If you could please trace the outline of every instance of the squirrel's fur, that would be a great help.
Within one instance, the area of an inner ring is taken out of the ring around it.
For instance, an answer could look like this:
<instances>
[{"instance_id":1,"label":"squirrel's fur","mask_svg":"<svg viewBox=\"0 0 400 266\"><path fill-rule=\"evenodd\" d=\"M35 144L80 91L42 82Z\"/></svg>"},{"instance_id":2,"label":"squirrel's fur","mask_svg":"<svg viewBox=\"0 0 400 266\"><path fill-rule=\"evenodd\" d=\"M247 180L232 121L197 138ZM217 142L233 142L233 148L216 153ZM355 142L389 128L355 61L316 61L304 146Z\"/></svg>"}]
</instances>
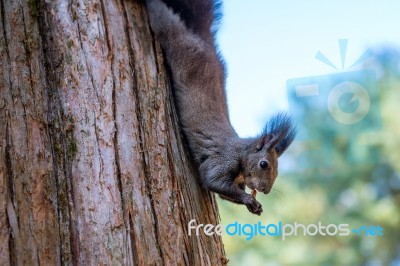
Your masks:
<instances>
[{"instance_id":1,"label":"squirrel's fur","mask_svg":"<svg viewBox=\"0 0 400 266\"><path fill-rule=\"evenodd\" d=\"M202 183L210 190L233 202L246 205L250 212L261 215L262 209L261 204L249 194L245 193L245 186L268 194L277 176L277 159L293 141L295 134L290 118L282 113L271 118L260 136L253 138L239 138L229 121L225 90L225 71L221 56L217 51L214 39L214 34L217 27L215 18L220 16L219 9L220 3L209 0L147 0L147 5L151 27L156 37L160 42L165 54L172 76L175 100L183 132L187 141L191 155L199 171Z\"/></svg>"}]
</instances>

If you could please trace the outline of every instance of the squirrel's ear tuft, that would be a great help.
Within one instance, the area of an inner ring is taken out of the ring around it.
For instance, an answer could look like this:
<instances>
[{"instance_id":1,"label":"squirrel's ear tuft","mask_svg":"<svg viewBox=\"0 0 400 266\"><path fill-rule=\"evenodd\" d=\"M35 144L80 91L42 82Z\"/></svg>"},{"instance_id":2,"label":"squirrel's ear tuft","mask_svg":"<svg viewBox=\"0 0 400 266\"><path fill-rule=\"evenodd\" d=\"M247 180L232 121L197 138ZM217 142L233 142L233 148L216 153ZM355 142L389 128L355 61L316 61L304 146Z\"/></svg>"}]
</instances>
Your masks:
<instances>
[{"instance_id":1,"label":"squirrel's ear tuft","mask_svg":"<svg viewBox=\"0 0 400 266\"><path fill-rule=\"evenodd\" d=\"M268 148L274 148L279 156L286 150L293 141L297 132L292 124L292 120L291 117L283 113L279 113L271 118L265 127L263 133L264 136L270 135L275 136L270 140L270 144Z\"/></svg>"}]
</instances>

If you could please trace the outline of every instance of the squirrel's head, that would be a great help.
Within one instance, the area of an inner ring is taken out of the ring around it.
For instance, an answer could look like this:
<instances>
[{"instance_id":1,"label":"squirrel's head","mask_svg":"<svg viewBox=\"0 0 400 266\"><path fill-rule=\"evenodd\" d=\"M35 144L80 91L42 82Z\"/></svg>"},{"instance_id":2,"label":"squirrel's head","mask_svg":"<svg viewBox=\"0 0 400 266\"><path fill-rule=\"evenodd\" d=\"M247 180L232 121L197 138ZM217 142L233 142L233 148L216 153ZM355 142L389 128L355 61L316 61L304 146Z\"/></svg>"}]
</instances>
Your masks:
<instances>
[{"instance_id":1,"label":"squirrel's head","mask_svg":"<svg viewBox=\"0 0 400 266\"><path fill-rule=\"evenodd\" d=\"M247 149L243 159L242 170L245 184L251 189L255 189L260 192L269 193L278 174L278 159L293 141L295 136L295 130L292 125L291 118L284 114L278 114L271 118L267 124L260 137L253 139Z\"/></svg>"}]
</instances>

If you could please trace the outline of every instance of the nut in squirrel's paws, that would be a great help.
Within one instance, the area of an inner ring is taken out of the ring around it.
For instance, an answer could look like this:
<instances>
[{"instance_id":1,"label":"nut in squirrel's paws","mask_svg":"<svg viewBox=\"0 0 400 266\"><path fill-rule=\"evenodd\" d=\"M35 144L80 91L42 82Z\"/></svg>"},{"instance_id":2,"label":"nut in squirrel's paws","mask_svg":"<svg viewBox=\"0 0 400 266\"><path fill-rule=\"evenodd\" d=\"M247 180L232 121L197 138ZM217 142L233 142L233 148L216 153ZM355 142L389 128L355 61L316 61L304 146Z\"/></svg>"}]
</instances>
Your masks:
<instances>
[{"instance_id":1,"label":"nut in squirrel's paws","mask_svg":"<svg viewBox=\"0 0 400 266\"><path fill-rule=\"evenodd\" d=\"M249 211L254 214L261 215L262 211L263 213L262 205L252 196L253 197L249 197L247 202L245 204Z\"/></svg>"},{"instance_id":2,"label":"nut in squirrel's paws","mask_svg":"<svg viewBox=\"0 0 400 266\"><path fill-rule=\"evenodd\" d=\"M258 190L254 189L251 191L251 196L255 199L256 199L257 191Z\"/></svg>"}]
</instances>

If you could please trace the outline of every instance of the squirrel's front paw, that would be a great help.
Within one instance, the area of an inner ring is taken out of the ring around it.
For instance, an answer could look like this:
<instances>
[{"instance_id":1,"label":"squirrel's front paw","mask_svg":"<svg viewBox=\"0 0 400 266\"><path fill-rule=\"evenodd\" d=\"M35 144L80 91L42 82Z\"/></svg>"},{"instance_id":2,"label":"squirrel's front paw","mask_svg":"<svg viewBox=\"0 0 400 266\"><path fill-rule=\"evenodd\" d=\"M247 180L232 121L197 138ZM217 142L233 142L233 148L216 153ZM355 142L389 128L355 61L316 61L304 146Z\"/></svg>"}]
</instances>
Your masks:
<instances>
[{"instance_id":1,"label":"squirrel's front paw","mask_svg":"<svg viewBox=\"0 0 400 266\"><path fill-rule=\"evenodd\" d=\"M250 196L246 198L245 204L250 212L254 214L261 215L262 211L263 213L262 206L256 199L249 195Z\"/></svg>"}]
</instances>

